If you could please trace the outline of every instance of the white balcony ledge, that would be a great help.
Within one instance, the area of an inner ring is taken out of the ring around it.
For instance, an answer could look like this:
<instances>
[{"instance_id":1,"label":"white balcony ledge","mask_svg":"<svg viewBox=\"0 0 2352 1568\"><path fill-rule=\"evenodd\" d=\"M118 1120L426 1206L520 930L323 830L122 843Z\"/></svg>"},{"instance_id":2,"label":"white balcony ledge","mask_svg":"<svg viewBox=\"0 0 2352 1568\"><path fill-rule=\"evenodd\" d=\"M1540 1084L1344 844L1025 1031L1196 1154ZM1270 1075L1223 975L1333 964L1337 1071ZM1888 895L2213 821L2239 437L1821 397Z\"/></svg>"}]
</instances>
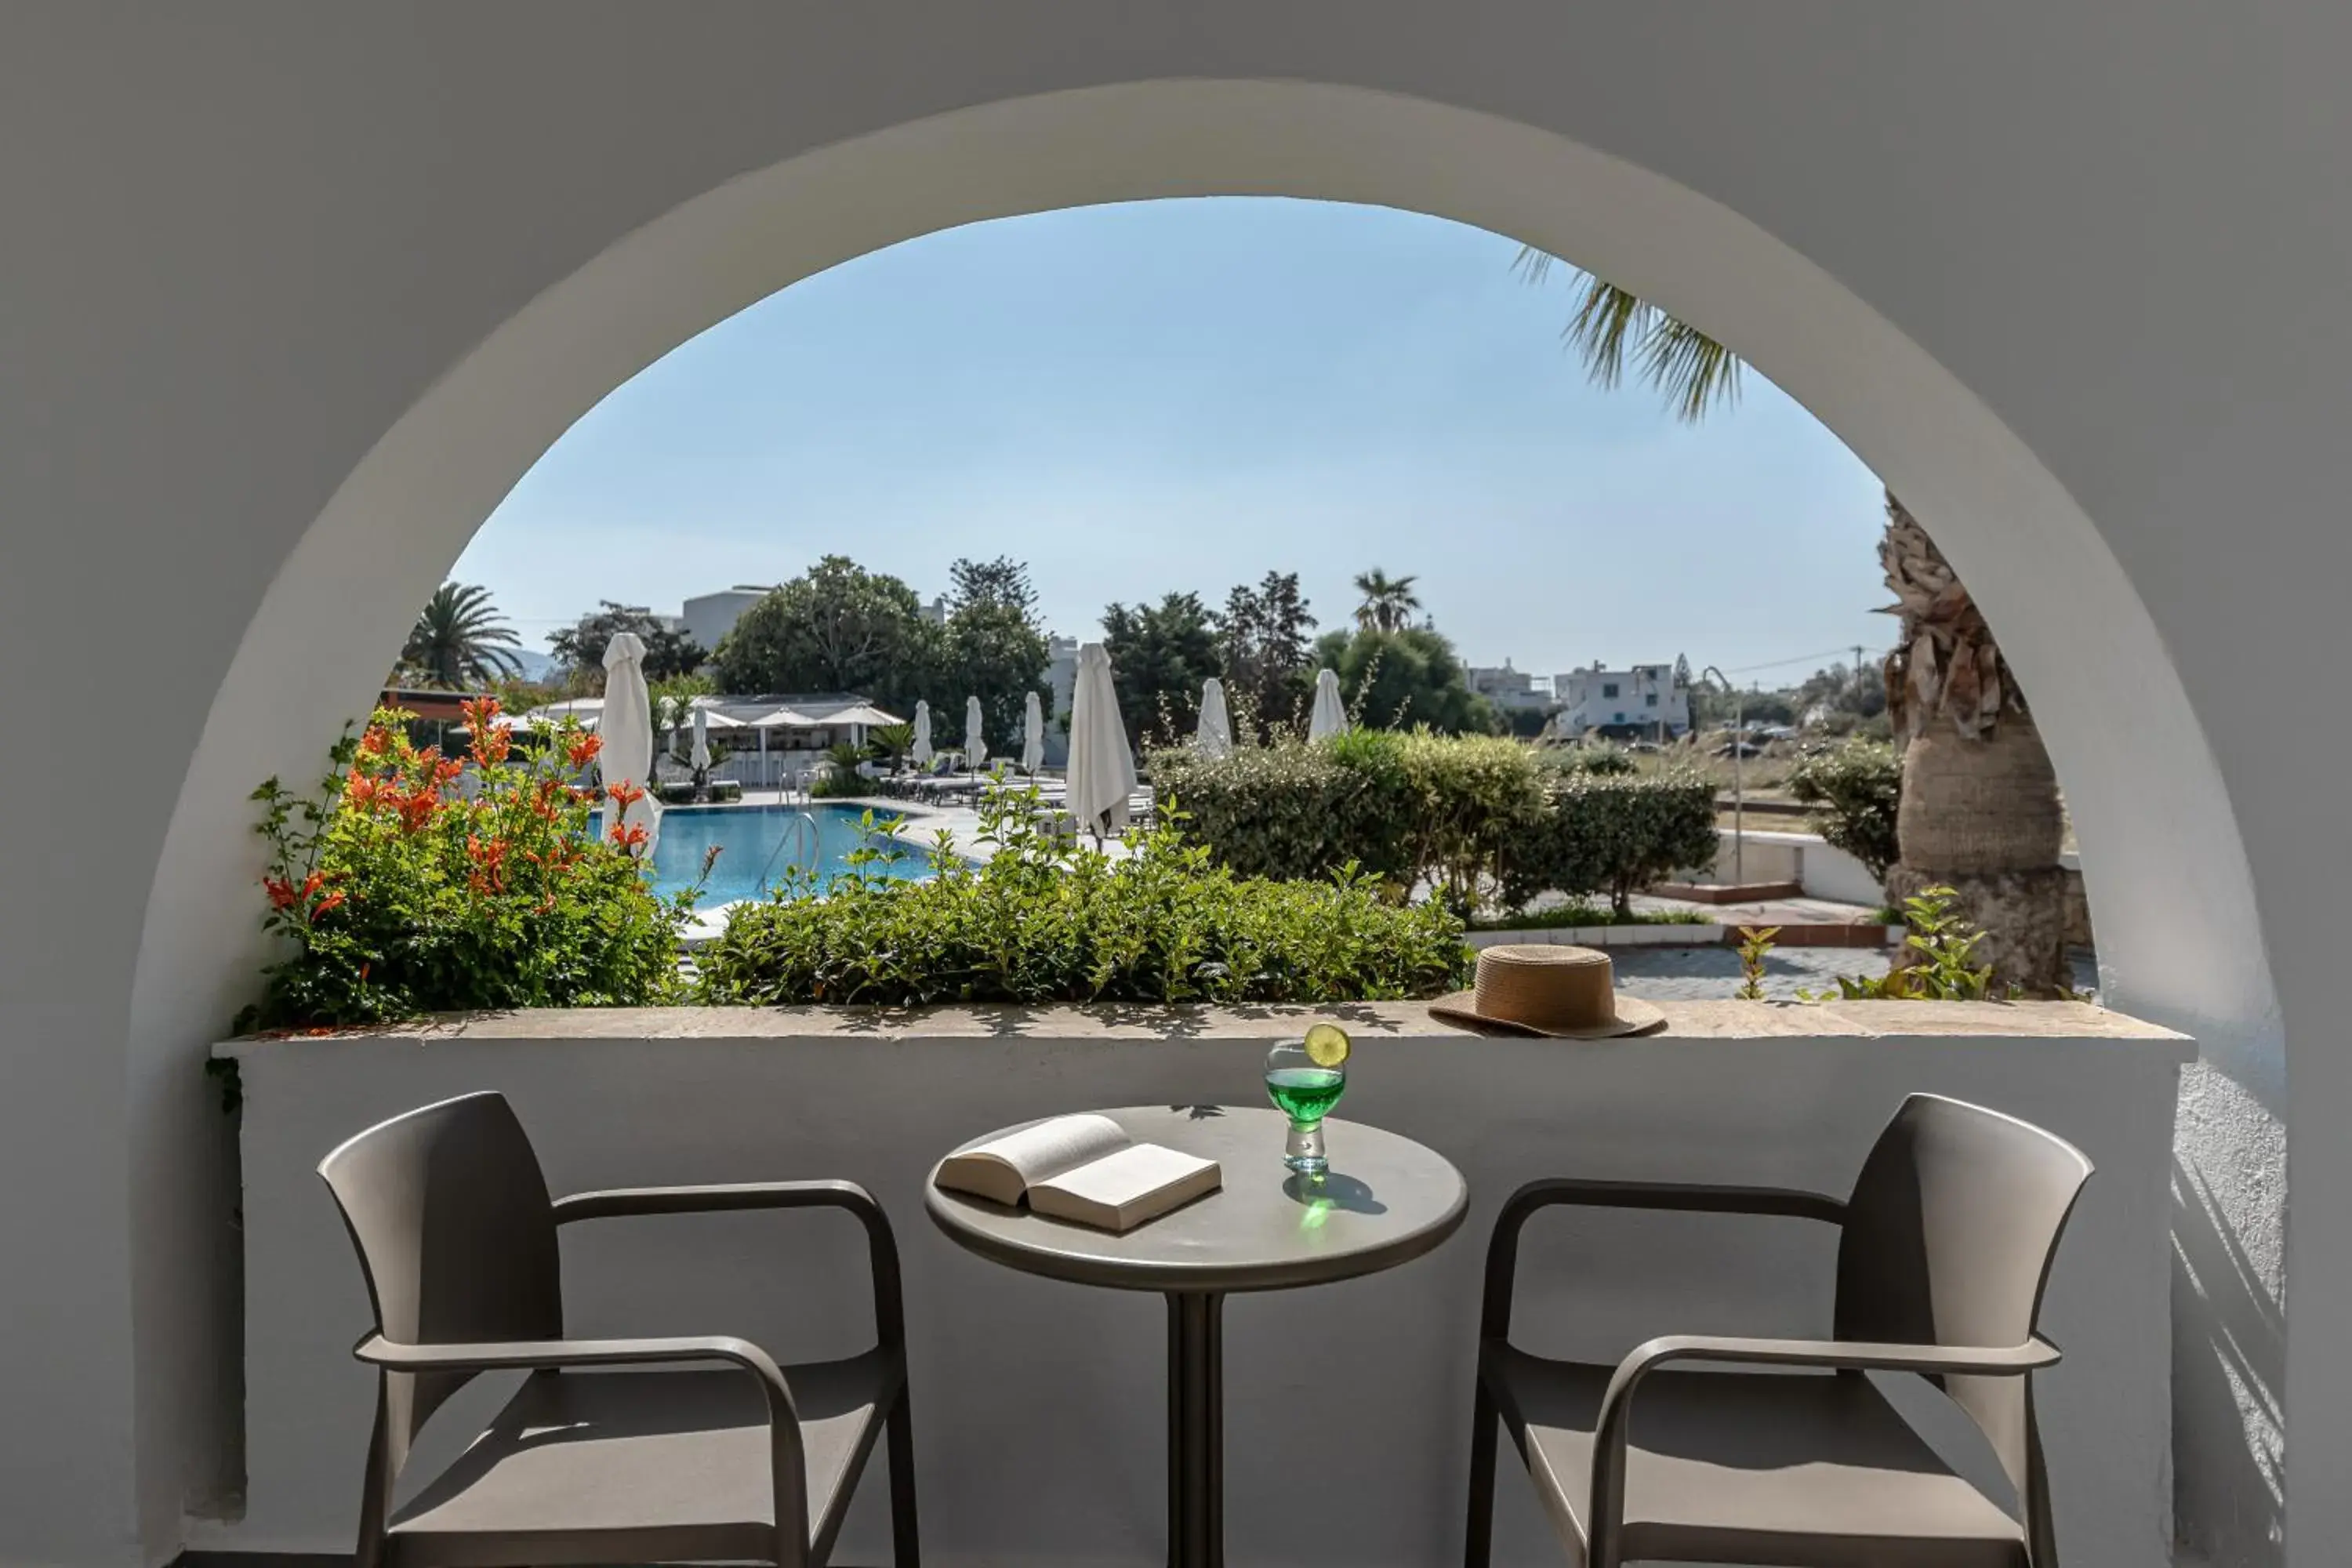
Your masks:
<instances>
[{"instance_id":1,"label":"white balcony ledge","mask_svg":"<svg viewBox=\"0 0 2352 1568\"><path fill-rule=\"evenodd\" d=\"M957 1140L1022 1117L1099 1105L1252 1100L1265 1048L1316 1009L981 1007L886 1017L822 1009L540 1012L218 1047L242 1072L247 1510L192 1544L248 1552L349 1550L373 1385L349 1352L369 1318L356 1263L313 1166L338 1140L387 1115L470 1089L505 1091L533 1135L554 1188L832 1175L863 1181L891 1212L904 1256L926 1557L941 1565L1013 1560L1139 1565L1161 1559L1165 1312L1157 1299L1062 1286L990 1267L937 1237L921 1212L922 1174ZM1945 1091L2026 1117L2074 1141L2099 1166L2058 1254L2043 1326L2068 1355L2040 1384L2063 1558L2074 1568L2163 1562L2168 1547L2170 1162L2176 1078L2194 1049L2185 1037L2084 1005L1670 1003L1664 1034L1599 1043L1480 1038L1433 1023L1412 1004L1340 1006L1360 1041L1342 1117L1396 1129L1445 1152L1471 1182L1471 1220L1440 1252L1392 1272L1319 1290L1235 1300L1226 1313L1228 1549L1236 1563L1431 1564L1459 1555L1479 1265L1495 1208L1521 1182L1546 1173L1772 1183L1843 1194L1877 1128L1906 1091ZM1659 1331L1811 1334L1825 1330L1833 1236L1794 1222L1561 1211L1529 1227L1517 1318L1524 1342L1554 1353L1614 1354ZM816 1217L743 1214L592 1227L564 1240L571 1332L739 1332L797 1359L837 1352L869 1332L856 1227ZM1496 1555L1503 1563L1560 1562L1526 1492L1506 1471ZM863 1498L837 1555L847 1563L887 1560L880 1511ZM1937 1425L1961 1460L1989 1473L1962 1422Z\"/></svg>"}]
</instances>

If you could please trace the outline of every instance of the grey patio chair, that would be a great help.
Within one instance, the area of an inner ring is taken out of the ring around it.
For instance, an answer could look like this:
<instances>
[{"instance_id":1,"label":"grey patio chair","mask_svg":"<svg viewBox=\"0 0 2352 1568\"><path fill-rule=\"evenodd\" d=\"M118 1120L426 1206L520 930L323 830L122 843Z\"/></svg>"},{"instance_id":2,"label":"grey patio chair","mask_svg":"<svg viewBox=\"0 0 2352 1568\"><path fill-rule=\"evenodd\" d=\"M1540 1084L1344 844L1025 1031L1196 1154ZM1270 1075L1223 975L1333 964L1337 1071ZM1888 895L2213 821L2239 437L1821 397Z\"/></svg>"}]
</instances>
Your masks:
<instances>
[{"instance_id":1,"label":"grey patio chair","mask_svg":"<svg viewBox=\"0 0 2352 1568\"><path fill-rule=\"evenodd\" d=\"M1486 1262L1465 1555L1467 1568L1486 1568L1491 1542L1497 1423L1508 1429L1570 1561L1594 1568L1643 1560L1890 1568L2055 1568L2054 1540L2031 1375L2060 1356L2036 1331L2043 1286L2065 1220L2093 1167L2072 1145L2028 1123L1955 1100L1918 1094L1906 1100L1871 1150L1848 1200L1769 1188L1563 1179L1531 1182L1504 1205ZM1832 1338L1822 1342L1693 1336L1653 1338L1612 1366L1538 1359L1508 1342L1519 1233L1532 1214L1559 1205L1788 1216L1839 1225ZM1948 1467L1863 1373L1867 1370L1915 1372L1936 1384L1982 1429L2018 1496L2018 1519ZM1740 1370L1664 1370L1674 1363L1729 1363Z\"/></svg>"},{"instance_id":2,"label":"grey patio chair","mask_svg":"<svg viewBox=\"0 0 2352 1568\"><path fill-rule=\"evenodd\" d=\"M424 1108L377 1125L337 1148L319 1166L352 1235L376 1318L354 1353L378 1370L377 1412L362 1487L356 1568L531 1568L559 1564L761 1562L799 1568L826 1562L858 1477L886 1425L896 1568L918 1568L916 1508L898 1255L888 1221L872 1196L853 1183L823 1181L596 1191L551 1201L527 1135L502 1095L478 1092ZM591 1218L814 1206L845 1210L866 1228L878 1342L848 1361L783 1367L746 1340L724 1336L586 1341L564 1338L557 1226ZM521 1387L462 1455L403 1505L392 1500L415 1435L437 1408L478 1372L529 1369Z\"/></svg>"}]
</instances>

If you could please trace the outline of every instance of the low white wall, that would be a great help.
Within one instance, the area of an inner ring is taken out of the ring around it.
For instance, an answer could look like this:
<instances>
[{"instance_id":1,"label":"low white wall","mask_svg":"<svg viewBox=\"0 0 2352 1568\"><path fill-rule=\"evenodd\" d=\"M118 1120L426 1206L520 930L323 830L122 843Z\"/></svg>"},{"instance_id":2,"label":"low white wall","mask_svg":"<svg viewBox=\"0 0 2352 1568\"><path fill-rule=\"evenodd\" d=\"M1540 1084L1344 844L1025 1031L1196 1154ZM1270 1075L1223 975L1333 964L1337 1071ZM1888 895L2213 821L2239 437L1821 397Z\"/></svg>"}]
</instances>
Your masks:
<instances>
[{"instance_id":1,"label":"low white wall","mask_svg":"<svg viewBox=\"0 0 2352 1568\"><path fill-rule=\"evenodd\" d=\"M901 1026L807 1010L545 1013L364 1037L231 1044L243 1080L247 1514L191 1543L214 1549L320 1552L349 1549L373 1385L349 1352L369 1319L359 1270L314 1164L339 1140L386 1116L467 1089L503 1090L531 1132L556 1193L617 1184L840 1176L866 1183L891 1213L905 1262L925 1553L934 1563L1150 1564L1163 1558L1165 1311L1158 1299L1059 1285L993 1268L945 1242L924 1217L919 1184L931 1161L958 1140L1025 1116L1122 1103L1252 1102L1268 1042L1300 1026L1297 1010L1002 1010L937 1015ZM1343 1115L1417 1137L1450 1156L1471 1182L1470 1220L1439 1253L1391 1273L1312 1291L1234 1299L1226 1313L1228 1547L1235 1564L1426 1565L1459 1556L1479 1268L1494 1212L1517 1184L1544 1173L1772 1183L1843 1194L1874 1133L1906 1091L1938 1089L2021 1114L2073 1139L2098 1165L2053 1271L2044 1326L2068 1356L2041 1384L2063 1559L2074 1568L2144 1568L2168 1550L2168 1161L2183 1038L2079 1005L1853 1004L1812 1007L1675 1004L1666 1034L1597 1044L1474 1037L1435 1026L1414 1005L1342 1007L1360 1037ZM1799 1222L1559 1211L1530 1226L1516 1321L1534 1349L1610 1358L1660 1331L1825 1334L1833 1233ZM835 1217L743 1215L595 1223L565 1235L569 1331L574 1333L744 1333L790 1361L839 1353L869 1332L856 1228ZM1522 1478L1506 1470L1497 1555L1507 1564L1559 1562ZM887 1561L877 1486L868 1486L838 1554L850 1563ZM1986 1463L1969 1429L1917 1386L1906 1403L1936 1413L1967 1464ZM475 1388L441 1426L482 1409L492 1390ZM1276 1179L1276 1148L1262 1171L1229 1171L1228 1182Z\"/></svg>"},{"instance_id":2,"label":"low white wall","mask_svg":"<svg viewBox=\"0 0 2352 1568\"><path fill-rule=\"evenodd\" d=\"M1886 902L1883 885L1860 860L1816 835L1748 828L1740 836L1728 829L1719 829L1720 847L1713 870L1715 881L1728 883L1737 879L1750 883L1797 882L1806 897L1874 907ZM1744 855L1735 862L1735 841L1744 838Z\"/></svg>"}]
</instances>

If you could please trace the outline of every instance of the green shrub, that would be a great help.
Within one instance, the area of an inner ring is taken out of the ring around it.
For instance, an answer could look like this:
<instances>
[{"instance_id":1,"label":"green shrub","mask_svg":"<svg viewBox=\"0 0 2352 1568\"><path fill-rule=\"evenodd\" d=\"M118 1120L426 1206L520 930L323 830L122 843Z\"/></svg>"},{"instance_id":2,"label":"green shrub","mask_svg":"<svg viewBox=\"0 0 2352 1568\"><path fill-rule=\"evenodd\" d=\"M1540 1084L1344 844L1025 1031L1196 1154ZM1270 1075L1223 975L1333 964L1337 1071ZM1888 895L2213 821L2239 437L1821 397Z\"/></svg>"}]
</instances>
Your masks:
<instances>
[{"instance_id":1,"label":"green shrub","mask_svg":"<svg viewBox=\"0 0 2352 1568\"><path fill-rule=\"evenodd\" d=\"M493 698L467 704L478 788L469 795L456 792L465 766L408 740L402 713L379 710L362 737L344 736L316 796L299 796L271 778L254 793L265 810L257 829L271 845L264 928L291 942L291 952L266 968L264 996L237 1017L237 1029L309 1028L396 1021L437 1012L532 1006L635 1005L668 1000L676 989L680 929L690 914L694 892L657 899L640 870L645 829L631 822L601 840L587 833L593 798L565 781L593 762L601 742L573 723L541 729L530 745L512 745Z\"/></svg>"},{"instance_id":2,"label":"green shrub","mask_svg":"<svg viewBox=\"0 0 2352 1568\"><path fill-rule=\"evenodd\" d=\"M1318 745L1290 739L1267 746L1243 746L1221 759L1207 759L1189 746L1160 751L1149 760L1158 798L1174 803L1187 815L1189 837L1237 876L1281 880L1316 879L1351 861L1362 871L1401 887L1407 873L1403 763L1392 757L1394 738L1376 731L1355 731Z\"/></svg>"},{"instance_id":3,"label":"green shrub","mask_svg":"<svg viewBox=\"0 0 2352 1568\"><path fill-rule=\"evenodd\" d=\"M1816 806L1814 824L1828 843L1855 857L1880 879L1899 858L1897 825L1901 791L1901 756L1890 744L1855 741L1804 759L1790 775L1788 787L1795 799Z\"/></svg>"},{"instance_id":4,"label":"green shrub","mask_svg":"<svg viewBox=\"0 0 2352 1568\"><path fill-rule=\"evenodd\" d=\"M1487 904L1516 909L1548 889L1576 895L1606 892L1622 912L1632 892L1685 866L1710 864L1716 854L1711 785L1685 770L1639 776L1555 762L1510 739L1357 730L1320 742L1239 748L1223 759L1206 759L1188 747L1161 752L1151 759L1155 784L1190 816L1192 836L1222 865L1244 875L1318 879L1351 865L1380 879L1393 898L1425 889L1465 918Z\"/></svg>"},{"instance_id":5,"label":"green shrub","mask_svg":"<svg viewBox=\"0 0 2352 1568\"><path fill-rule=\"evenodd\" d=\"M1638 771L1633 755L1621 746L1605 742L1588 742L1554 753L1554 763L1567 771L1586 773L1598 776L1631 776Z\"/></svg>"},{"instance_id":6,"label":"green shrub","mask_svg":"<svg viewBox=\"0 0 2352 1568\"><path fill-rule=\"evenodd\" d=\"M722 935L698 952L699 998L715 1004L860 1004L894 1005L971 1002L1315 1003L1435 996L1464 983L1467 960L1461 923L1439 905L1397 906L1363 873L1310 880L1260 880L1211 864L1207 849L1184 843L1175 811L1148 834L1130 836L1125 858L1054 841L1035 825L1034 789L996 786L982 801L982 836L998 847L983 865L968 864L946 839L930 855L934 877L921 881L888 878L882 868L907 854L887 837L903 825L866 817L867 845L849 857L850 869L819 888L802 877L767 902L738 906Z\"/></svg>"},{"instance_id":7,"label":"green shrub","mask_svg":"<svg viewBox=\"0 0 2352 1568\"><path fill-rule=\"evenodd\" d=\"M1555 773L1548 784L1549 802L1503 867L1502 893L1505 903L1517 908L1540 891L1556 890L1573 896L1605 892L1620 915L1631 913L1630 895L1684 868L1713 864L1719 842L1714 820L1714 785L1686 769L1629 778L1569 770Z\"/></svg>"}]
</instances>

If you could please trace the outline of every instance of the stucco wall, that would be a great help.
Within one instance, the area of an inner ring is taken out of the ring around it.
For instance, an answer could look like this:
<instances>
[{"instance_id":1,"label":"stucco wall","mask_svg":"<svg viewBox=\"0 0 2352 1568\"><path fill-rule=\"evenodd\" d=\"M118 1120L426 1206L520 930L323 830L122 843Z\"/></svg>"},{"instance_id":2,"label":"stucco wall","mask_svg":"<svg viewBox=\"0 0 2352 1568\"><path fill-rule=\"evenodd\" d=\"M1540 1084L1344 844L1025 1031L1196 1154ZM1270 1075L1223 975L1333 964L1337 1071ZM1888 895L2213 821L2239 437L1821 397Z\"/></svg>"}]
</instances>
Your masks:
<instances>
[{"instance_id":1,"label":"stucco wall","mask_svg":"<svg viewBox=\"0 0 2352 1568\"><path fill-rule=\"evenodd\" d=\"M1045 1283L974 1260L935 1234L920 1208L922 1173L955 1142L1038 1113L1124 1104L1255 1102L1265 1051L1308 1014L1000 1009L887 1026L807 1011L522 1016L451 1031L230 1046L243 1073L249 1489L247 1521L206 1542L243 1550L328 1551L348 1546L373 1384L349 1351L369 1319L356 1264L314 1165L341 1138L396 1111L478 1088L506 1092L535 1139L556 1192L617 1184L845 1175L865 1183L892 1213L905 1260L928 1559L1146 1564L1163 1551L1164 1315L1158 1300ZM1360 1040L1342 1114L1418 1138L1449 1156L1472 1184L1471 1219L1440 1253L1397 1271L1322 1290L1237 1299L1227 1309L1229 1543L1235 1563L1406 1567L1458 1555L1478 1270L1494 1211L1512 1187L1540 1173L1766 1182L1843 1194L1870 1140L1906 1091L1943 1090L2029 1117L2074 1141L2099 1165L2054 1268L2044 1326L2068 1357L2042 1386L2064 1560L2076 1568L2144 1568L2167 1547L2168 1160L2175 1078L2185 1041L2083 1006L1684 1005L1664 1036L1596 1044L1467 1037L1406 1006L1346 1008ZM1660 1331L1824 1334L1832 1233L1788 1222L1559 1214L1531 1227L1517 1321L1532 1348L1611 1359ZM848 1350L866 1323L855 1226L754 1215L591 1226L565 1237L572 1333L737 1331L803 1359ZM1522 1481L1506 1481L1502 1562L1557 1563ZM887 1541L868 1506L845 1542L845 1561L882 1561ZM1984 1458L1962 1425L1937 1423L1972 1467ZM1279 1179L1277 1147L1262 1171L1229 1170L1227 1183ZM1344 1173L1347 1132L1328 1135Z\"/></svg>"},{"instance_id":2,"label":"stucco wall","mask_svg":"<svg viewBox=\"0 0 2352 1568\"><path fill-rule=\"evenodd\" d=\"M0 17L0 729L58 760L97 756L135 710L155 765L73 772L12 842L0 911L0 1026L14 1090L0 1110L0 1384L34 1448L0 1471L0 1557L40 1563L163 1563L237 1471L232 1181L197 1064L250 982L248 789L262 773L306 776L341 721L363 710L415 606L529 463L613 386L698 330L814 269L939 226L1075 203L1197 194L1283 195L1391 204L1486 226L1599 268L1718 336L1823 418L1927 522L1984 606L2038 711L2083 837L2110 998L2205 1042L2183 1094L2179 1451L2184 1528L2221 1561L2277 1561L2336 1562L2352 1546L2352 1210L2326 1197L2352 1184L2336 912L2352 862L2332 792L2347 748L2278 675L2327 665L2352 549L2340 512L2352 344L2352 110L2336 78L2352 50L2352 8L2298 0L2085 0L1894 7L1862 0L1568 8L1537 0L1132 5L1078 14L1052 0L681 7L521 0L494 7L336 7L240 0L194 9L23 0ZM2293 1294L2306 1331L2286 1335L2287 1125L2295 1121ZM84 589L103 583L111 621L93 630Z\"/></svg>"}]
</instances>

